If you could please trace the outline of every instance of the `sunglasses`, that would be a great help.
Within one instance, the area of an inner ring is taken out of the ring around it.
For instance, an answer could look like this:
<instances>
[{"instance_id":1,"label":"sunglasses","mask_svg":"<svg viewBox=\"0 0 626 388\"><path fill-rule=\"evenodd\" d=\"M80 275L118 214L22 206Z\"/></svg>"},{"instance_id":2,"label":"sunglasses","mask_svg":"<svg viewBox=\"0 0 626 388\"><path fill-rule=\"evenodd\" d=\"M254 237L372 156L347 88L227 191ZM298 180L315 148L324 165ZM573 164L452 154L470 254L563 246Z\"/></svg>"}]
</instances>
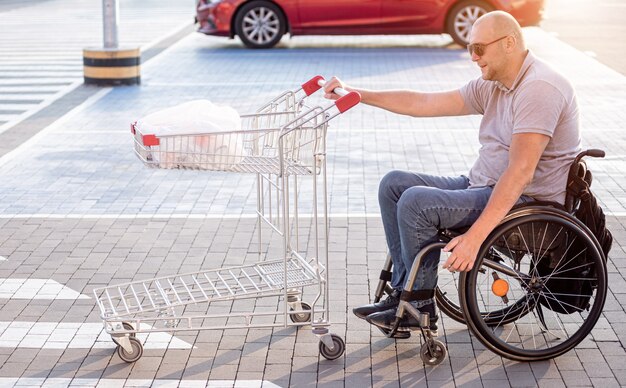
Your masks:
<instances>
[{"instance_id":1,"label":"sunglasses","mask_svg":"<svg viewBox=\"0 0 626 388\"><path fill-rule=\"evenodd\" d=\"M486 47L492 44L502 40L508 37L510 35L507 35L488 43L479 43L469 44L467 47L468 51L470 55L471 56L472 56L474 52L479 57L484 55Z\"/></svg>"}]
</instances>

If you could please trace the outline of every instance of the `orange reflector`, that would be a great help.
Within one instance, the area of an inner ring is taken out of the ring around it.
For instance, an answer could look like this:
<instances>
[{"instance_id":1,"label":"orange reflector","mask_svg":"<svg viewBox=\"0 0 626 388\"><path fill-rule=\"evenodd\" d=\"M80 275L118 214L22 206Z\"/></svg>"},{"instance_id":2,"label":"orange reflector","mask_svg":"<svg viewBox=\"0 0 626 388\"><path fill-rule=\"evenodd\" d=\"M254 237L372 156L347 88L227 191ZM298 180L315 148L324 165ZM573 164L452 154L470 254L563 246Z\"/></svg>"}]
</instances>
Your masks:
<instances>
[{"instance_id":1,"label":"orange reflector","mask_svg":"<svg viewBox=\"0 0 626 388\"><path fill-rule=\"evenodd\" d=\"M492 291L495 295L499 297L503 297L507 294L509 289L509 285L508 282L503 279L497 279L493 282L492 287Z\"/></svg>"}]
</instances>

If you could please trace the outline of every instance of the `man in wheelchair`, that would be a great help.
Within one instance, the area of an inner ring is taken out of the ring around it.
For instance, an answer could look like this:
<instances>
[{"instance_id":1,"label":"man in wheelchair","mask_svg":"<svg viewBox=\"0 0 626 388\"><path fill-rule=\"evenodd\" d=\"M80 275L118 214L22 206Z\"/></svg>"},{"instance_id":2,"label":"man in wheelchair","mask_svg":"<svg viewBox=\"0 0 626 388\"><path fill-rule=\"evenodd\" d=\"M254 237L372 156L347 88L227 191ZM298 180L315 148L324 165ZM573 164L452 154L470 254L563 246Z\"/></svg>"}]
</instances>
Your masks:
<instances>
[{"instance_id":1,"label":"man in wheelchair","mask_svg":"<svg viewBox=\"0 0 626 388\"><path fill-rule=\"evenodd\" d=\"M486 14L476 21L470 35L469 53L482 75L456 90L429 93L405 90L375 91L349 87L335 77L325 85L326 98L337 99L332 90L337 87L360 92L362 102L400 114L422 117L482 114L478 136L481 146L476 161L467 176L445 177L405 171L391 171L383 177L379 187L379 201L386 238L394 270L390 282L393 290L385 300L353 309L354 314L385 330L390 330L396 318L396 311L412 265L421 248L437 240L439 230L469 227L464 233L453 238L442 250L451 254L443 266L451 271L469 271L473 266L480 248L487 237L516 204L534 200L565 203L568 168L581 149L578 102L570 82L527 49L521 29L515 19L505 12L497 11ZM438 315L434 295L438 280L439 251L434 251L423 258L407 299L405 291L402 300L409 300L418 311L430 315L430 332L436 332ZM412 314L404 314L396 330L400 332L418 328L420 324Z\"/></svg>"}]
</instances>

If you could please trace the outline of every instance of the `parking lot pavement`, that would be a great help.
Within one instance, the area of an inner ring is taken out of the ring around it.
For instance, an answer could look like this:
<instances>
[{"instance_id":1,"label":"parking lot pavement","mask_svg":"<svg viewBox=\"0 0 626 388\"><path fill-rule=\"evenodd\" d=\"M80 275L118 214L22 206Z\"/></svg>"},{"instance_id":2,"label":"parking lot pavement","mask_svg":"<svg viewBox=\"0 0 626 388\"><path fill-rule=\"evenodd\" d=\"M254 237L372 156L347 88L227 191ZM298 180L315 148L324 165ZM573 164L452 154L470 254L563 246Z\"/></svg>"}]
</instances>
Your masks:
<instances>
[{"instance_id":1,"label":"parking lot pavement","mask_svg":"<svg viewBox=\"0 0 626 388\"><path fill-rule=\"evenodd\" d=\"M328 193L330 212L329 273L332 331L346 340L346 355L331 362L320 357L317 340L307 328L194 331L144 336L144 356L134 364L125 364L115 353L114 343L98 329L99 315L92 289L116 283L253 262L256 195L253 175L145 169L132 153L129 123L155 110L200 97L231 105L241 112L251 111L270 98L318 74L340 76L349 83L371 88L451 89L480 74L464 51L446 47L447 41L439 37L382 37L298 38L282 43L278 50L248 51L235 42L193 34L163 52L142 69L143 85L102 90L0 160L0 385L63 386L248 386L407 386L626 386L625 352L626 252L626 133L626 78L538 29L526 29L530 49L570 77L579 94L585 146L607 150L607 158L589 161L595 177L594 188L604 207L615 240L609 263L609 294L602 318L589 338L574 350L555 360L530 364L507 361L486 350L463 326L443 317L441 339L446 342L450 357L439 367L425 367L419 359L419 336L393 342L350 313L351 308L369 301L385 256L384 236L379 218L376 195L379 178L390 169L411 169L437 174L463 174L477 154L479 117L411 119L360 105L332 122L328 135ZM216 306L225 312L278 304L271 298L264 302L239 301ZM268 252L280 251L280 245L270 245Z\"/></svg>"}]
</instances>

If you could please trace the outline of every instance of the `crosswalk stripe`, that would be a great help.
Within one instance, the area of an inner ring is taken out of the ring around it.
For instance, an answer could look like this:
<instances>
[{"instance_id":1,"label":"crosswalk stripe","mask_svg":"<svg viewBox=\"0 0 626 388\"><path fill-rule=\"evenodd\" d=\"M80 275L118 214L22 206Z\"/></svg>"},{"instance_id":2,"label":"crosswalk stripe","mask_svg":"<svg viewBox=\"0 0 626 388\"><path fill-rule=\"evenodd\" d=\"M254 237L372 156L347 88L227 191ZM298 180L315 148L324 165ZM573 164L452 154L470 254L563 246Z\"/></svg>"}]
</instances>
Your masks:
<instances>
[{"instance_id":1,"label":"crosswalk stripe","mask_svg":"<svg viewBox=\"0 0 626 388\"><path fill-rule=\"evenodd\" d=\"M50 300L67 299L71 300L82 299L91 299L91 298L76 291L51 279L34 279L12 278L0 278L0 299L29 299Z\"/></svg>"},{"instance_id":2,"label":"crosswalk stripe","mask_svg":"<svg viewBox=\"0 0 626 388\"><path fill-rule=\"evenodd\" d=\"M29 78L49 78L78 77L82 76L82 69L79 71L41 71L43 70L27 72L19 71L10 71L2 70L0 73L0 79L22 79L27 76Z\"/></svg>"},{"instance_id":3,"label":"crosswalk stripe","mask_svg":"<svg viewBox=\"0 0 626 388\"><path fill-rule=\"evenodd\" d=\"M47 387L89 387L131 387L192 388L281 388L280 386L265 380L200 380L158 379L121 379L103 378L99 379L95 378L35 378L31 377L15 378L0 377L0 386L24 386Z\"/></svg>"},{"instance_id":4,"label":"crosswalk stripe","mask_svg":"<svg viewBox=\"0 0 626 388\"><path fill-rule=\"evenodd\" d=\"M113 348L117 346L103 328L103 323L71 323L16 321L0 321L0 348L38 348L42 349L99 348L104 349ZM145 349L191 349L192 345L168 333L162 332L138 333L137 337L142 343ZM150 329L150 325L142 324L146 330Z\"/></svg>"},{"instance_id":5,"label":"crosswalk stripe","mask_svg":"<svg viewBox=\"0 0 626 388\"><path fill-rule=\"evenodd\" d=\"M44 99L49 97L49 94L35 94L21 93L17 94L15 93L13 94L6 94L1 97L0 104L24 103L26 101L29 103L41 103Z\"/></svg>"},{"instance_id":6,"label":"crosswalk stripe","mask_svg":"<svg viewBox=\"0 0 626 388\"><path fill-rule=\"evenodd\" d=\"M19 79L11 78L4 79L0 78L0 86L21 85L30 85L32 86L43 85L47 86L54 85L64 86L72 83L77 81L77 79L73 77L59 77L52 79L47 79L43 81L33 82L29 79L29 82L24 83L24 78Z\"/></svg>"},{"instance_id":7,"label":"crosswalk stripe","mask_svg":"<svg viewBox=\"0 0 626 388\"><path fill-rule=\"evenodd\" d=\"M39 105L35 103L18 103L19 100L13 101L8 102L8 100L0 101L0 108L0 113L5 113L10 112L16 114L23 113L24 110L33 109ZM37 101L42 103L43 101Z\"/></svg>"},{"instance_id":8,"label":"crosswalk stripe","mask_svg":"<svg viewBox=\"0 0 626 388\"><path fill-rule=\"evenodd\" d=\"M57 84L56 83L52 85L34 84L22 84L0 85L0 92L3 96L8 95L26 92L44 93L49 95L58 93L59 89L58 85L67 85L67 83L63 83Z\"/></svg>"}]
</instances>

